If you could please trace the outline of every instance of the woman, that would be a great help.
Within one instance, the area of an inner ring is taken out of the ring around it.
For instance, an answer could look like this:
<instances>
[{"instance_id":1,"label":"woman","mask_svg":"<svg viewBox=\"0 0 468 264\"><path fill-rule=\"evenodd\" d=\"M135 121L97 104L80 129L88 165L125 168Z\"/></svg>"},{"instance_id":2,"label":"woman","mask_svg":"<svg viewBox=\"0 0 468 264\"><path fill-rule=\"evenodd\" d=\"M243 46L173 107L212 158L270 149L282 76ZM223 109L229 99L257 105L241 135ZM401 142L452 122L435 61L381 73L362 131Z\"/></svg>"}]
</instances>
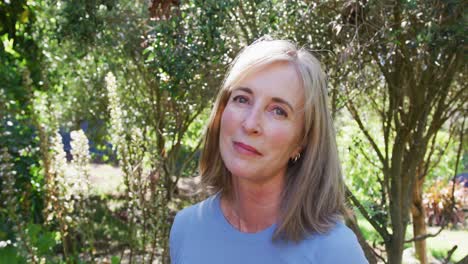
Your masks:
<instances>
[{"instance_id":1,"label":"woman","mask_svg":"<svg viewBox=\"0 0 468 264\"><path fill-rule=\"evenodd\" d=\"M341 221L344 210L344 190L332 121L327 105L326 77L317 59L304 49L298 49L293 43L283 40L260 40L245 48L233 62L216 100L206 132L205 143L200 162L201 181L214 195L200 203L184 209L177 214L171 230L170 249L172 263L205 263L367 263L355 236Z\"/></svg>"}]
</instances>

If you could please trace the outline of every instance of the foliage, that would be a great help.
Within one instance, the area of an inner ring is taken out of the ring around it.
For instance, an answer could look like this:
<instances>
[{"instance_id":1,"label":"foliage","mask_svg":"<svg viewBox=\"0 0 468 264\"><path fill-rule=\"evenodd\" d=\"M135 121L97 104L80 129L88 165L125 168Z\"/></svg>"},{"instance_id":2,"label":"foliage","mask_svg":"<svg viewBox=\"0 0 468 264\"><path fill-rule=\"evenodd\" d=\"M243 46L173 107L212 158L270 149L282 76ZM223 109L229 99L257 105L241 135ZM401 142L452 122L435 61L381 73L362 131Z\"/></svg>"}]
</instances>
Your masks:
<instances>
[{"instance_id":1,"label":"foliage","mask_svg":"<svg viewBox=\"0 0 468 264\"><path fill-rule=\"evenodd\" d=\"M428 224L431 226L435 225L442 226L450 225L455 226L464 225L464 220L463 203L466 198L464 196L466 195L463 184L454 184L451 180L448 185L446 181L437 181L431 187L427 189L424 195L424 204L428 220Z\"/></svg>"},{"instance_id":2,"label":"foliage","mask_svg":"<svg viewBox=\"0 0 468 264\"><path fill-rule=\"evenodd\" d=\"M213 97L221 83L228 64L243 46L266 34L291 39L314 52L328 68L331 101L347 185L358 202L354 204L378 232L363 231L375 241L386 245L390 261L397 264L409 217L412 187L422 182L432 194L431 180L453 175L458 141L453 135L461 129L460 120L466 116L466 70L463 66L460 46L465 37L461 1L413 1L384 3L377 1L258 1L254 0L208 1L132 1L125 0L35 1L19 1L0 2L0 84L0 139L2 150L0 183L2 201L9 202L0 208L0 241L11 241L0 252L5 256L18 255L17 262L45 260L52 263L64 261L99 261L98 255L114 256L111 261L150 262L157 258L167 261L167 237L173 214L171 210L178 179L195 175L201 136ZM96 197L87 192L90 159L102 161L113 157L108 143L113 144L119 165L124 172L125 191L120 195ZM73 134L72 161L68 163L64 157L62 141L55 133L79 130L87 123L90 129ZM89 157L88 146L111 154L102 158Z\"/></svg>"},{"instance_id":3,"label":"foliage","mask_svg":"<svg viewBox=\"0 0 468 264\"><path fill-rule=\"evenodd\" d=\"M128 218L130 250L130 262L133 257L133 252L141 252L151 263L156 254L167 259L167 241L170 219L168 207L179 177L189 172L193 173L193 161L201 141L196 139L196 144L183 145L183 143L200 136L201 130L193 131L192 125L206 108L221 81L223 67L227 62L224 56L224 45L219 31L223 21L223 9L227 7L218 1L204 2L193 1L184 3L174 9L168 18L147 22L152 27L146 34L146 40L142 43L146 48L142 53L145 57L130 52L129 56L135 64L128 68L129 73L122 72L127 79L109 73L106 78L112 127L112 142L117 148L120 163L124 172L126 189L124 209ZM144 252L148 245L151 251Z\"/></svg>"},{"instance_id":4,"label":"foliage","mask_svg":"<svg viewBox=\"0 0 468 264\"><path fill-rule=\"evenodd\" d=\"M43 220L42 212L44 199L42 187L44 180L40 163L39 143L36 137L37 133L31 102L33 91L30 85L39 85L41 73L40 65L41 55L34 40L32 26L35 20L35 6L29 4L25 1L18 1L14 4L4 2L0 3L0 37L2 41L0 48L0 80L2 84L0 91L0 138L1 146L0 163L2 167L0 175L1 204L0 211L0 241L11 241L10 245L1 251L20 261L37 261L40 255L44 256L44 248L40 244L42 239L36 239L38 232L33 233L29 232ZM21 253L16 255L17 250Z\"/></svg>"},{"instance_id":5,"label":"foliage","mask_svg":"<svg viewBox=\"0 0 468 264\"><path fill-rule=\"evenodd\" d=\"M344 77L339 85L347 98L345 104L370 147L370 151L366 152L369 157L367 164L378 168L379 172L372 175L378 185L379 195L371 209L378 208L388 216L381 221L373 212L354 199L355 204L383 238L387 251L389 263L400 263L405 241L406 228L410 220L410 208L418 205L416 197L421 197L421 188L430 164L435 157L427 154L434 145L434 140L438 132L446 122L459 123L454 120L464 118L465 87L459 86L459 78L464 78L462 47L463 43L462 25L463 15L459 12L460 2L427 1L415 2L396 2L389 4L373 1L357 2L345 1L341 15L342 21L337 21L333 24L334 42L343 45L339 50L344 65L339 68ZM371 123L373 117L378 117L378 128ZM414 228L416 237L422 228ZM416 216L412 210L414 220Z\"/></svg>"},{"instance_id":6,"label":"foliage","mask_svg":"<svg viewBox=\"0 0 468 264\"><path fill-rule=\"evenodd\" d=\"M457 136L453 131L446 129L441 129L434 140L431 152L428 151L427 156L432 152L432 157L433 155L431 166L426 176L425 187L427 189L441 181L449 182L455 174L463 172L468 166L465 165L466 161L460 160L457 169L457 152L460 145ZM463 149L461 155L467 155L467 153L463 153Z\"/></svg>"},{"instance_id":7,"label":"foliage","mask_svg":"<svg viewBox=\"0 0 468 264\"><path fill-rule=\"evenodd\" d=\"M28 261L37 262L41 253L44 254L44 246L37 244L38 226L31 223L31 220L22 212L24 209L18 199L17 192L19 185L16 179L17 172L11 156L6 148L2 148L0 156L1 157L0 170L0 176L2 180L2 190L1 194L2 206L2 218L7 220L5 222L6 231L11 233L6 235L2 240L5 239L7 247L0 252L1 256L14 261ZM11 252L17 252L18 257L11 255ZM12 247L19 246L16 248Z\"/></svg>"},{"instance_id":8,"label":"foliage","mask_svg":"<svg viewBox=\"0 0 468 264\"><path fill-rule=\"evenodd\" d=\"M440 260L444 260L446 257L446 253L448 253L444 250L436 249L432 250L431 249L431 254L436 258Z\"/></svg>"}]
</instances>

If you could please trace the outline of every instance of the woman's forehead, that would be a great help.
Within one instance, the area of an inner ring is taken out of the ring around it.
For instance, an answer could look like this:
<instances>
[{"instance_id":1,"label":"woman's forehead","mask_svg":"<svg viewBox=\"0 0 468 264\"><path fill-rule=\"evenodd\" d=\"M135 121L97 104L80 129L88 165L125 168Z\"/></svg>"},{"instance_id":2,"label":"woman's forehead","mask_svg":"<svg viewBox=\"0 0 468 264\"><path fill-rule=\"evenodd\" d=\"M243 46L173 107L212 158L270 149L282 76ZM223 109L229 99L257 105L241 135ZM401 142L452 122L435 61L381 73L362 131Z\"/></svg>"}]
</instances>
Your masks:
<instances>
[{"instance_id":1,"label":"woman's forehead","mask_svg":"<svg viewBox=\"0 0 468 264\"><path fill-rule=\"evenodd\" d=\"M304 96L304 92L301 78L293 65L287 62L276 62L264 66L249 73L243 78L230 87L231 91L241 88L244 90L249 90L254 94L264 94L271 95L271 97L276 97L289 99L295 103L299 103Z\"/></svg>"}]
</instances>

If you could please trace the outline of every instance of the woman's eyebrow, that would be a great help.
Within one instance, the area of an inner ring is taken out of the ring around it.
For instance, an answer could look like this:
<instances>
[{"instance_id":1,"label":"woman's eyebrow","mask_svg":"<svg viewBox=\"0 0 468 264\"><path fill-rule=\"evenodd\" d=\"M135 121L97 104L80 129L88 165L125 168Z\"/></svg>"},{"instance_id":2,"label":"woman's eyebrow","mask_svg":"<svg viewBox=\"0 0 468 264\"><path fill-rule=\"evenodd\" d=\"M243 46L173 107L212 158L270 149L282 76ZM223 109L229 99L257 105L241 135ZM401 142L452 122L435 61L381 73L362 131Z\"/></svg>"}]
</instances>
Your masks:
<instances>
[{"instance_id":1,"label":"woman's eyebrow","mask_svg":"<svg viewBox=\"0 0 468 264\"><path fill-rule=\"evenodd\" d=\"M290 103L289 103L285 100L281 98L277 97L273 97L272 100L273 101L279 103L284 104L290 108L290 110L294 112L294 109Z\"/></svg>"},{"instance_id":2,"label":"woman's eyebrow","mask_svg":"<svg viewBox=\"0 0 468 264\"><path fill-rule=\"evenodd\" d=\"M290 103L289 103L285 100L281 98L277 97L273 97L272 100L273 101L277 103L280 103L285 105L289 107L291 111L295 112L294 111L294 109ZM233 91L240 90L252 95L254 94L252 90L250 88L241 86L240 87L236 87Z\"/></svg>"},{"instance_id":3,"label":"woman's eyebrow","mask_svg":"<svg viewBox=\"0 0 468 264\"><path fill-rule=\"evenodd\" d=\"M244 87L240 86L242 87L237 87L234 89L233 90L233 91L240 90L252 95L253 95L253 91L249 88L248 87Z\"/></svg>"}]
</instances>

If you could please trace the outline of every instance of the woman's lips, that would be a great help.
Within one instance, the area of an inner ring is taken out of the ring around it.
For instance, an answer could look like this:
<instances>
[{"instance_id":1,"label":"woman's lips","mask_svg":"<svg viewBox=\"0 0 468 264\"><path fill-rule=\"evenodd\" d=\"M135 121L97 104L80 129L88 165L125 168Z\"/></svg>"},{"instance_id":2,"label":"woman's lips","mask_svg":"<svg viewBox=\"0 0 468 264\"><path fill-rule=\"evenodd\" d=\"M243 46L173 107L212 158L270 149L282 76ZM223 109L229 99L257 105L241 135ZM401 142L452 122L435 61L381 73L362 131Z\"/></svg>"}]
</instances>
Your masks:
<instances>
[{"instance_id":1,"label":"woman's lips","mask_svg":"<svg viewBox=\"0 0 468 264\"><path fill-rule=\"evenodd\" d=\"M249 145L239 142L234 141L234 146L236 150L243 154L256 155L262 155L260 152L253 147Z\"/></svg>"}]
</instances>

